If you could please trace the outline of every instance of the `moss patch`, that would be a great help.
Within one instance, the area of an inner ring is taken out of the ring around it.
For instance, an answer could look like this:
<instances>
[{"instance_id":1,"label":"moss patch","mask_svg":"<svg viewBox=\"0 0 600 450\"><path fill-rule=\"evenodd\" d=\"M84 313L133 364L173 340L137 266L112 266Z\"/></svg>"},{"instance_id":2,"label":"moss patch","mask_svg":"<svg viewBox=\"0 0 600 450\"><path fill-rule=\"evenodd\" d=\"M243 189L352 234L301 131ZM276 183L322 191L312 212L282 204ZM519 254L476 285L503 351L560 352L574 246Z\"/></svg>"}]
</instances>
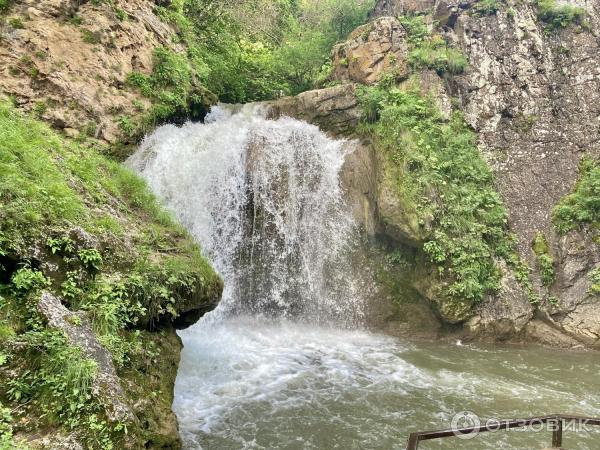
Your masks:
<instances>
[{"instance_id":1,"label":"moss patch","mask_svg":"<svg viewBox=\"0 0 600 450\"><path fill-rule=\"evenodd\" d=\"M392 167L395 174L395 192L407 209L415 212L419 220L419 234L422 238L422 253L436 270L428 275L426 296L437 300L442 313L457 322L467 318L471 308L487 294L497 291L501 274L494 262L495 258L513 256L513 243L507 231L507 213L498 194L494 189L492 173L477 149L475 133L467 126L460 114L456 113L447 121L441 116L432 99L418 91L387 86L364 88L359 96L364 108L366 121L374 122L363 126L363 132L370 135L378 152L385 155L386 164Z\"/></svg>"}]
</instances>

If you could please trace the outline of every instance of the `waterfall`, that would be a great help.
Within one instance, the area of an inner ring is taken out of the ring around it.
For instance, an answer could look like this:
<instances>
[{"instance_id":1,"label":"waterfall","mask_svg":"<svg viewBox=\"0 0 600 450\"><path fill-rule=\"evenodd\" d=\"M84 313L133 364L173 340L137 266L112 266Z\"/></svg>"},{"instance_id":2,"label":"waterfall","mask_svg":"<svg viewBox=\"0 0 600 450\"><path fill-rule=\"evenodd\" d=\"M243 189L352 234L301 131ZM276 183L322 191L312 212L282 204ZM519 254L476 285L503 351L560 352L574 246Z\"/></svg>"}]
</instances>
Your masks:
<instances>
[{"instance_id":1,"label":"waterfall","mask_svg":"<svg viewBox=\"0 0 600 450\"><path fill-rule=\"evenodd\" d=\"M127 163L143 176L156 194L201 244L204 251L225 280L225 293L217 309L180 334L184 347L175 387L174 411L177 415L185 450L400 448L409 432L425 428L447 428L458 411L470 410L489 417L511 417L533 415L540 411L561 409L583 414L600 414L597 381L600 364L571 352L560 357L563 370L556 370L556 351L514 349L494 350L440 344L416 344L356 329L362 318L362 300L369 292L368 265L360 254L358 234L339 179L346 157L354 150L355 142L330 139L315 127L286 117L268 121L260 105L215 108L204 124L166 125L149 135ZM463 450L541 448L543 433L503 433L459 443ZM578 435L584 450L600 448L599 439ZM578 383L572 383L573 373L577 373Z\"/></svg>"},{"instance_id":2,"label":"waterfall","mask_svg":"<svg viewBox=\"0 0 600 450\"><path fill-rule=\"evenodd\" d=\"M225 281L225 291L216 315L245 314L292 318L313 323L334 323L344 325L355 325L360 322L362 311L361 295L351 274L349 256L356 241L356 227L340 186L340 173L346 156L354 147L354 142L330 139L315 126L287 117L268 121L262 105L246 105L242 107L216 106L203 123L189 123L180 128L172 125L163 126L147 137L127 163L145 178L154 192L201 244L205 252Z\"/></svg>"}]
</instances>

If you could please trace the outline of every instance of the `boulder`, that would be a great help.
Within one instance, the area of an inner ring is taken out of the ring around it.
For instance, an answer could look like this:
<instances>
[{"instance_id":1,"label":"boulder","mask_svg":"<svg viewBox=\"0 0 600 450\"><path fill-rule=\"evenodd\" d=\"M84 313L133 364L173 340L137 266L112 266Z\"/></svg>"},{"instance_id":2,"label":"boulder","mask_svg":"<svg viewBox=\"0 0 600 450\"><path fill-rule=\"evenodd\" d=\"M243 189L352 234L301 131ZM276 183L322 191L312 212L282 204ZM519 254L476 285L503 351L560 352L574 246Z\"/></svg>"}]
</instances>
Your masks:
<instances>
[{"instance_id":1,"label":"boulder","mask_svg":"<svg viewBox=\"0 0 600 450\"><path fill-rule=\"evenodd\" d=\"M397 78L405 78L409 72L407 64L408 50L408 45L406 41L406 32L398 20L392 17L382 17L370 23L357 28L350 36L348 41L335 46L332 51L333 70L330 76L333 80L345 82L356 82L366 84L376 84L385 73L392 73Z\"/></svg>"},{"instance_id":2,"label":"boulder","mask_svg":"<svg viewBox=\"0 0 600 450\"><path fill-rule=\"evenodd\" d=\"M360 122L361 112L355 93L356 85L349 83L332 87L304 92L294 97L287 97L267 103L270 117L285 115L309 122L319 126L324 130L337 135L351 134Z\"/></svg>"},{"instance_id":3,"label":"boulder","mask_svg":"<svg viewBox=\"0 0 600 450\"><path fill-rule=\"evenodd\" d=\"M498 262L503 274L500 292L493 296L487 296L481 304L477 306L474 316L466 323L466 327L473 336L503 340L511 338L519 334L532 318L534 314L534 307L529 301L527 293L517 281L512 273L503 261Z\"/></svg>"},{"instance_id":4,"label":"boulder","mask_svg":"<svg viewBox=\"0 0 600 450\"><path fill-rule=\"evenodd\" d=\"M524 340L529 343L534 342L547 346L562 348L581 348L583 347L579 341L567 335L559 329L547 322L537 319L535 319L527 324L524 330Z\"/></svg>"}]
</instances>

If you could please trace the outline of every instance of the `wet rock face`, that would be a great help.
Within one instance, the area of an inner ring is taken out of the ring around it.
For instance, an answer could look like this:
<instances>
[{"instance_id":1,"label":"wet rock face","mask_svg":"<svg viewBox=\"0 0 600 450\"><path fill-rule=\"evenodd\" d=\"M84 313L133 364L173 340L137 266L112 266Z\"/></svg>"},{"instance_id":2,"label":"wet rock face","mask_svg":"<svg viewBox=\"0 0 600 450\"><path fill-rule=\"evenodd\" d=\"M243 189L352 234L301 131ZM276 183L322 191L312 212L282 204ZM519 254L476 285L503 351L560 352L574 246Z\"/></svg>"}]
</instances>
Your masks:
<instances>
[{"instance_id":1,"label":"wet rock face","mask_svg":"<svg viewBox=\"0 0 600 450\"><path fill-rule=\"evenodd\" d=\"M598 39L593 32L583 30L574 25L551 33L545 32L532 5L513 5L511 12L504 8L488 18L469 14L458 5L447 5L449 16L456 15L454 26L445 28L446 37L460 46L469 59L470 67L466 74L451 80L451 92L460 98L466 119L480 134L480 147L494 169L498 188L509 211L510 228L517 234L519 254L532 267L536 268L536 257L530 244L538 232L547 236L555 262L556 281L549 289L542 286L537 273L533 273L534 282L543 301L540 309L554 327L592 345L600 339L600 313L594 305L596 300L589 298L587 273L598 263L598 248L584 232L573 232L565 237L557 236L552 221L552 210L562 197L571 192L579 176L578 167L583 154L598 156L600 152L599 120L600 116L600 48ZM600 2L587 2L586 6L591 29L599 30ZM551 306L544 301L551 296L558 298L559 306Z\"/></svg>"},{"instance_id":2,"label":"wet rock face","mask_svg":"<svg viewBox=\"0 0 600 450\"><path fill-rule=\"evenodd\" d=\"M43 119L73 138L82 133L114 143L121 137L118 118L137 116L151 104L139 94L126 88L126 77L132 70L148 74L152 69L152 55L155 47L166 46L176 51L183 50L171 41L174 31L153 13L154 2L145 0L117 1L112 4L69 0L20 0L13 3L6 16L21 20L22 28L11 26L7 20L0 27L0 93L13 96L18 105L27 110L33 110ZM128 16L124 19L116 15L117 8Z\"/></svg>"},{"instance_id":3,"label":"wet rock face","mask_svg":"<svg viewBox=\"0 0 600 450\"><path fill-rule=\"evenodd\" d=\"M383 17L356 29L346 42L336 45L332 52L332 61L334 69L331 75L332 79L367 84L375 84L387 72L394 71L395 76L402 78L408 74L407 60L408 52L408 46L406 42L406 32L398 20L392 17Z\"/></svg>"},{"instance_id":4,"label":"wet rock face","mask_svg":"<svg viewBox=\"0 0 600 450\"><path fill-rule=\"evenodd\" d=\"M529 301L527 293L518 283L505 263L499 262L503 274L500 291L497 295L486 297L482 303L478 305L474 316L466 323L466 327L472 335L484 338L490 338L502 340L508 339L521 333L524 328L534 316L534 307Z\"/></svg>"},{"instance_id":5,"label":"wet rock face","mask_svg":"<svg viewBox=\"0 0 600 450\"><path fill-rule=\"evenodd\" d=\"M570 27L554 35L545 35L533 6L514 6L512 15L503 10L490 17L475 17L465 13L461 14L453 28L447 30L448 37L459 44L471 62L467 75L456 79L455 93L460 96L467 121L479 132L482 151L488 156L496 174L499 188L510 214L510 226L519 236L519 248L521 256L533 263L533 254L529 245L538 231L552 235L551 210L565 194L570 192L578 176L578 165L583 152L598 154L600 147L598 132L600 109L600 53L597 39L593 34Z\"/></svg>"},{"instance_id":6,"label":"wet rock face","mask_svg":"<svg viewBox=\"0 0 600 450\"><path fill-rule=\"evenodd\" d=\"M558 236L552 223L552 210L562 197L571 192L579 177L579 165L583 155L598 157L600 153L600 43L597 36L600 28L600 1L562 1L586 9L588 28L573 24L550 32L540 19L535 5L523 2L500 2L497 12L487 14L478 12L476 0L439 0L415 3L407 0L380 0L373 13L374 17L390 14L422 14L451 45L460 48L469 61L469 67L463 75L443 77L444 88L433 93L444 112L448 97L453 97L455 106L462 110L468 123L479 133L479 146L495 173L497 187L509 212L509 226L518 238L518 252L533 270L534 291L542 300L537 312L544 320L533 326L525 326L532 318L532 307L528 305L514 278L505 276L501 293L483 302L467 325L473 334L501 337L520 334L544 342L565 346L570 344L542 336L559 334L571 336L589 345L597 345L600 340L600 312L596 306L598 300L589 294L589 272L600 264L600 253L588 230L574 231L565 236ZM550 256L554 259L555 281L551 286L543 286L532 241L539 232L548 240ZM391 218L396 227L403 224L409 216L400 212L401 220ZM385 202L385 195L379 205L385 213L387 204L398 207L398 202Z\"/></svg>"},{"instance_id":7,"label":"wet rock face","mask_svg":"<svg viewBox=\"0 0 600 450\"><path fill-rule=\"evenodd\" d=\"M592 238L593 234L589 230L585 229L581 231L572 231L558 240L557 247L557 279L551 290L551 294L556 295L560 302L556 305L550 306L545 310L549 320L571 335L592 346L598 346L600 341L600 311L598 307L598 297L589 293L590 281L588 277L589 272L600 264L600 253Z\"/></svg>"}]
</instances>

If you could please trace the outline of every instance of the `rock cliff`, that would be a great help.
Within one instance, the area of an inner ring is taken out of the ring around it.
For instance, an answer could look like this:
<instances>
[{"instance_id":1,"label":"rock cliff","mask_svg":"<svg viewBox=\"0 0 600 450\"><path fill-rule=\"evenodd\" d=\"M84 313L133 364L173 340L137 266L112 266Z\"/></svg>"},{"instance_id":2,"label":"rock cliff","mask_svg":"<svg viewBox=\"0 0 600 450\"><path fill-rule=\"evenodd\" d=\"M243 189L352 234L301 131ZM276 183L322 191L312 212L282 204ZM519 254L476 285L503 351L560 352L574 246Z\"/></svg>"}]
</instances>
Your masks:
<instances>
[{"instance_id":1,"label":"rock cliff","mask_svg":"<svg viewBox=\"0 0 600 450\"><path fill-rule=\"evenodd\" d=\"M176 54L185 53L185 47L177 42L175 29L156 15L156 3L146 0L100 2L71 0L24 0L10 3L0 26L0 91L13 97L16 104L25 110L33 112L70 137L90 136L112 144L133 142L132 129L151 107L151 101L128 83L128 75L135 73L150 75L156 48L165 48ZM207 94L205 107L216 100Z\"/></svg>"},{"instance_id":2,"label":"rock cliff","mask_svg":"<svg viewBox=\"0 0 600 450\"><path fill-rule=\"evenodd\" d=\"M443 115L449 117L453 110L462 112L467 123L477 132L479 152L493 170L496 187L508 212L508 231L515 234L517 256L529 267L528 282L513 269L498 261L498 269L503 273L499 289L456 320L444 313L430 276L409 283L433 304L441 323L462 322L464 333L481 338L536 340L553 346L600 345L600 312L597 295L592 292L590 273L598 266L600 254L594 240L598 231L584 223L563 234L553 222L553 210L560 201L573 190L579 178L582 158L599 158L600 58L598 32L600 28L600 3L596 1L546 2L451 0L424 1L380 0L372 14L372 22L357 29L346 42L334 47L332 79L353 85L302 94L302 101L283 99L284 111L311 120L315 106L325 93L337 89L334 96L328 95L330 104L347 105L341 115L335 106L315 121L334 133L351 134L361 107L352 103L349 93L391 75L398 86L417 85L424 94L432 97ZM387 187L390 175L377 151L372 151L369 166L378 173L376 187L363 195L373 211L373 235L419 249L423 244L414 212L405 207L406 203ZM443 59L427 60L428 55L410 52L411 18L417 16L427 25L432 40L443 39L444 45L462 53L468 62L464 70L448 70ZM535 242L544 241L542 252Z\"/></svg>"}]
</instances>

